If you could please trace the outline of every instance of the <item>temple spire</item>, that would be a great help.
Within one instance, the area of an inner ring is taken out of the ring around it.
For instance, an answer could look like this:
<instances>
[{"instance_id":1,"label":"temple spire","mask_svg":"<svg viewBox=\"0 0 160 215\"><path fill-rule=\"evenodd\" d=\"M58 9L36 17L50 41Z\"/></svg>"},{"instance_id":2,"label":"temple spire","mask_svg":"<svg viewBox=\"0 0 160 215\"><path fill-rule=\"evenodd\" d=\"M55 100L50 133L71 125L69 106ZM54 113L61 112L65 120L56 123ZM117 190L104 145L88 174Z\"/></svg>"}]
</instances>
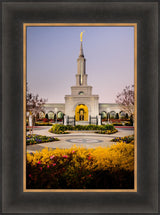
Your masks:
<instances>
[{"instance_id":1,"label":"temple spire","mask_svg":"<svg viewBox=\"0 0 160 215\"><path fill-rule=\"evenodd\" d=\"M82 42L81 40L80 48L79 57L84 57L83 49Z\"/></svg>"}]
</instances>

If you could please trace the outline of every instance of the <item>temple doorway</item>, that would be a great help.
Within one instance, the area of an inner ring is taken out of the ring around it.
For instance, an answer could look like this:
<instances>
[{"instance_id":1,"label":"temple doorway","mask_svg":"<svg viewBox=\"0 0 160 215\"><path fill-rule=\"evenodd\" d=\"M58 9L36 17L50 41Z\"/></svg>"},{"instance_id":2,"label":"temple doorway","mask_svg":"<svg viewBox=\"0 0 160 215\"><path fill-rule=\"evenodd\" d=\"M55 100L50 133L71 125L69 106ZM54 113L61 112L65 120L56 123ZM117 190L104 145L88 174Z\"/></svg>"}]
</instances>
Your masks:
<instances>
[{"instance_id":1,"label":"temple doorway","mask_svg":"<svg viewBox=\"0 0 160 215\"><path fill-rule=\"evenodd\" d=\"M79 105L78 104L75 110L75 120L78 121L88 121L88 107L86 105L82 104Z\"/></svg>"}]
</instances>

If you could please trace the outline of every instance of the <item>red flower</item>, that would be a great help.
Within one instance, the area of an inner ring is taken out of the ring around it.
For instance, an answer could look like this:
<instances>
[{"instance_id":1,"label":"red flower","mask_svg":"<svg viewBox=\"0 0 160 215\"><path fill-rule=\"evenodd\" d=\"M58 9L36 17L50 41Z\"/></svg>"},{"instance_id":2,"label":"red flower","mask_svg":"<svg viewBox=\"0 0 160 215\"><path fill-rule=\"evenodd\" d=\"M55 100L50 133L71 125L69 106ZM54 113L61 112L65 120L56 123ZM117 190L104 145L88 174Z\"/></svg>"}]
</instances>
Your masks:
<instances>
[{"instance_id":1,"label":"red flower","mask_svg":"<svg viewBox=\"0 0 160 215\"><path fill-rule=\"evenodd\" d=\"M37 164L41 164L41 161L38 161Z\"/></svg>"},{"instance_id":2,"label":"red flower","mask_svg":"<svg viewBox=\"0 0 160 215\"><path fill-rule=\"evenodd\" d=\"M42 167L40 167L41 172L42 171Z\"/></svg>"},{"instance_id":3,"label":"red flower","mask_svg":"<svg viewBox=\"0 0 160 215\"><path fill-rule=\"evenodd\" d=\"M67 155L63 155L63 158L68 158L68 156Z\"/></svg>"},{"instance_id":4,"label":"red flower","mask_svg":"<svg viewBox=\"0 0 160 215\"><path fill-rule=\"evenodd\" d=\"M56 166L56 163L53 163L53 166Z\"/></svg>"},{"instance_id":5,"label":"red flower","mask_svg":"<svg viewBox=\"0 0 160 215\"><path fill-rule=\"evenodd\" d=\"M91 160L92 157L90 156L89 155L88 160Z\"/></svg>"},{"instance_id":6,"label":"red flower","mask_svg":"<svg viewBox=\"0 0 160 215\"><path fill-rule=\"evenodd\" d=\"M31 174L29 174L30 179L31 178Z\"/></svg>"},{"instance_id":7,"label":"red flower","mask_svg":"<svg viewBox=\"0 0 160 215\"><path fill-rule=\"evenodd\" d=\"M52 159L56 156L53 155L49 158Z\"/></svg>"},{"instance_id":8,"label":"red flower","mask_svg":"<svg viewBox=\"0 0 160 215\"><path fill-rule=\"evenodd\" d=\"M49 168L49 165L47 165L47 168Z\"/></svg>"}]
</instances>

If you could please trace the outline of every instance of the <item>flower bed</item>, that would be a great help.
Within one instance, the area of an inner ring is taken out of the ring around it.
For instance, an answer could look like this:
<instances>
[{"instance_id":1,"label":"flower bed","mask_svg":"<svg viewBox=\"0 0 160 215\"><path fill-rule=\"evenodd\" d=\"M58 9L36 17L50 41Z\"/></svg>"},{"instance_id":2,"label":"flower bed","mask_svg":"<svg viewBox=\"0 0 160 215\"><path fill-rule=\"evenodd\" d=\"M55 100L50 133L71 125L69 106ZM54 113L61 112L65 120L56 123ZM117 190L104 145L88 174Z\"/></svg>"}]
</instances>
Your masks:
<instances>
[{"instance_id":1,"label":"flower bed","mask_svg":"<svg viewBox=\"0 0 160 215\"><path fill-rule=\"evenodd\" d=\"M121 123L117 122L118 123L114 122L116 123L111 123L115 126L123 126L124 124L125 123Z\"/></svg>"},{"instance_id":2,"label":"flower bed","mask_svg":"<svg viewBox=\"0 0 160 215\"><path fill-rule=\"evenodd\" d=\"M113 133L112 132L114 133L117 132L117 131L113 125L112 124L102 125L79 125L73 126L69 125L65 126L65 125L54 124L50 130L49 131L53 133L60 134L64 134L69 133L65 131L76 130L92 130L103 131L103 133L108 132L109 134L109 132Z\"/></svg>"},{"instance_id":3,"label":"flower bed","mask_svg":"<svg viewBox=\"0 0 160 215\"><path fill-rule=\"evenodd\" d=\"M112 129L114 130L101 130L94 133L105 134L113 134L119 131L116 129Z\"/></svg>"},{"instance_id":4,"label":"flower bed","mask_svg":"<svg viewBox=\"0 0 160 215\"><path fill-rule=\"evenodd\" d=\"M49 122L35 122L35 126L52 126L53 124Z\"/></svg>"},{"instance_id":5,"label":"flower bed","mask_svg":"<svg viewBox=\"0 0 160 215\"><path fill-rule=\"evenodd\" d=\"M133 126L133 124L129 122L125 122L125 121L121 123L117 122L111 123L115 126Z\"/></svg>"},{"instance_id":6,"label":"flower bed","mask_svg":"<svg viewBox=\"0 0 160 215\"><path fill-rule=\"evenodd\" d=\"M39 135L34 134L32 135L27 135L26 138L26 144L29 145L38 144L48 142L58 141L59 139L54 137L50 137Z\"/></svg>"},{"instance_id":7,"label":"flower bed","mask_svg":"<svg viewBox=\"0 0 160 215\"><path fill-rule=\"evenodd\" d=\"M126 144L122 142L107 148L98 147L95 149L90 149L74 147L70 149L56 149L54 150L44 149L40 152L33 153L31 154L27 154L27 170L26 174L27 178L27 189L133 189L134 183L134 146L131 144Z\"/></svg>"},{"instance_id":8,"label":"flower bed","mask_svg":"<svg viewBox=\"0 0 160 215\"><path fill-rule=\"evenodd\" d=\"M134 144L134 135L131 135L123 137L118 137L111 140L111 141L115 142L119 142L130 143Z\"/></svg>"}]
</instances>

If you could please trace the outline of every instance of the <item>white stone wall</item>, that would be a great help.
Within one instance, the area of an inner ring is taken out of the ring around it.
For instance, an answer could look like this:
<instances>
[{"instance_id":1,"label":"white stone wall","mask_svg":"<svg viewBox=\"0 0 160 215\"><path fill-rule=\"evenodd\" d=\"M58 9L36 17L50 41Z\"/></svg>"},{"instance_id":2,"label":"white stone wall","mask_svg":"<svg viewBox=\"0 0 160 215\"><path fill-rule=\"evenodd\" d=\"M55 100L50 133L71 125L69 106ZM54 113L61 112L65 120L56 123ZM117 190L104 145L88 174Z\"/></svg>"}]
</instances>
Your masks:
<instances>
[{"instance_id":1,"label":"white stone wall","mask_svg":"<svg viewBox=\"0 0 160 215\"><path fill-rule=\"evenodd\" d=\"M71 89L71 95L76 96L80 94L78 93L82 91L83 93L84 91L84 95L87 96L91 96L92 94L92 86L82 86L76 87L78 86L72 86Z\"/></svg>"},{"instance_id":2,"label":"white stone wall","mask_svg":"<svg viewBox=\"0 0 160 215\"><path fill-rule=\"evenodd\" d=\"M103 112L104 111L107 113L112 111L116 111L114 112L119 113L121 110L121 108L118 104L114 103L99 103L99 113Z\"/></svg>"},{"instance_id":3,"label":"white stone wall","mask_svg":"<svg viewBox=\"0 0 160 215\"><path fill-rule=\"evenodd\" d=\"M62 111L60 112L65 113L65 104L63 103L48 103L44 104L44 110L45 114L51 111L55 113L55 108L57 108L57 112Z\"/></svg>"},{"instance_id":4,"label":"white stone wall","mask_svg":"<svg viewBox=\"0 0 160 215\"><path fill-rule=\"evenodd\" d=\"M77 105L82 104L86 105L88 108L88 115L91 115L93 117L97 116L99 113L99 105L98 100L99 102L99 97L97 96L84 97L80 97L66 96L65 99L65 114L69 116L74 116L75 114L75 110L77 106Z\"/></svg>"},{"instance_id":5,"label":"white stone wall","mask_svg":"<svg viewBox=\"0 0 160 215\"><path fill-rule=\"evenodd\" d=\"M116 111L114 112L119 113L121 112L121 108L118 104L114 103L99 103L99 97L96 95L92 96L70 96L66 96L65 99L65 103L46 103L44 106L44 112L45 114L51 111L54 112L55 112L55 108L57 108L57 112L61 111L63 113L70 116L74 116L75 114L75 110L76 106L80 104L84 104L88 107L89 115L91 115L93 117L97 116L100 113L104 111L107 113L107 112Z\"/></svg>"}]
</instances>

